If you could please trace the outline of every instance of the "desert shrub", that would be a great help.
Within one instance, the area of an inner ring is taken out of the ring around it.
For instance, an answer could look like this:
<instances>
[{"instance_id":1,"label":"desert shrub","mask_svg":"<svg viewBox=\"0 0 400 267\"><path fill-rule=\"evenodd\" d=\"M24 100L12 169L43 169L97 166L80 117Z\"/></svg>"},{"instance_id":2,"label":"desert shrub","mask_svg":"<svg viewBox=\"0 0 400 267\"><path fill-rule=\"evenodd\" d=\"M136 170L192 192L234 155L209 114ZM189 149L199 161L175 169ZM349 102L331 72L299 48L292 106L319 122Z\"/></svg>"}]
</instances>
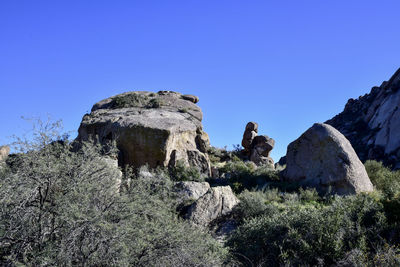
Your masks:
<instances>
[{"instance_id":1,"label":"desert shrub","mask_svg":"<svg viewBox=\"0 0 400 267\"><path fill-rule=\"evenodd\" d=\"M211 164L214 166L218 166L219 163L226 163L230 161L235 161L239 160L241 155L241 151L234 145L234 149L230 151L229 149L228 151L226 146L223 148L219 148L211 146L209 147L207 152L209 156Z\"/></svg>"},{"instance_id":2,"label":"desert shrub","mask_svg":"<svg viewBox=\"0 0 400 267\"><path fill-rule=\"evenodd\" d=\"M22 153L10 159L16 162L9 169L0 175L0 265L57 266L206 266L221 265L226 255L225 250L207 234L201 232L178 217L175 211L174 201L170 197L171 183L166 176L153 175L149 180L126 173L122 180L129 178L130 184L123 193L118 192L122 176L101 158L105 156L99 153L100 148L84 143L79 151L73 152L71 143L66 140L62 142L54 142L55 135L49 135L41 131L34 142L26 141L20 143Z\"/></svg>"},{"instance_id":3,"label":"desert shrub","mask_svg":"<svg viewBox=\"0 0 400 267\"><path fill-rule=\"evenodd\" d=\"M359 195L350 197L336 197L331 205L323 206L306 205L299 209L298 202L285 200L279 207L279 212L272 212L259 204L263 201L257 201L257 206L262 208L257 210L258 215L265 208L266 213L246 220L235 232L230 238L227 243L234 255L244 263L250 260L254 266L278 266L282 265L289 266L300 266L329 265L337 263L350 255L349 253L358 251L359 253L353 253L351 257L366 257L368 261L372 261L374 255L368 252L373 251L375 246L381 242L380 237L387 227L382 205L373 198L367 195Z\"/></svg>"},{"instance_id":4,"label":"desert shrub","mask_svg":"<svg viewBox=\"0 0 400 267\"><path fill-rule=\"evenodd\" d=\"M170 168L170 177L175 181L190 181L203 182L206 178L203 176L198 168L194 166L188 166L182 161L177 161L177 163L174 167Z\"/></svg>"},{"instance_id":5,"label":"desert shrub","mask_svg":"<svg viewBox=\"0 0 400 267\"><path fill-rule=\"evenodd\" d=\"M241 221L262 215L266 215L267 216L273 213L279 212L276 205L268 205L272 203L270 202L280 201L280 197L277 189L266 189L262 191L251 191L245 190L238 196L240 200L239 204L235 208L235 213Z\"/></svg>"},{"instance_id":6,"label":"desert shrub","mask_svg":"<svg viewBox=\"0 0 400 267\"><path fill-rule=\"evenodd\" d=\"M307 189L299 188L299 197L302 201L307 202L311 202L315 203L321 199L318 193L315 188L309 188Z\"/></svg>"},{"instance_id":7,"label":"desert shrub","mask_svg":"<svg viewBox=\"0 0 400 267\"><path fill-rule=\"evenodd\" d=\"M147 105L149 101L149 97L146 95L141 94L137 93L132 93L125 95L121 96L117 96L113 98L111 104L111 108L118 109L118 108L139 107L143 107Z\"/></svg>"},{"instance_id":8,"label":"desert shrub","mask_svg":"<svg viewBox=\"0 0 400 267\"><path fill-rule=\"evenodd\" d=\"M392 171L388 168L384 166L381 162L373 161L374 160L369 160L365 162L365 167L373 185L379 190L383 192L388 199L392 198L400 194L400 171Z\"/></svg>"},{"instance_id":9,"label":"desert shrub","mask_svg":"<svg viewBox=\"0 0 400 267\"><path fill-rule=\"evenodd\" d=\"M375 255L373 259L373 262L374 266L388 266L386 267L393 266L400 266L400 250L398 246L390 246L390 245L386 243L383 245L378 247Z\"/></svg>"},{"instance_id":10,"label":"desert shrub","mask_svg":"<svg viewBox=\"0 0 400 267\"><path fill-rule=\"evenodd\" d=\"M280 184L279 179L279 173L276 171L266 166L257 167L254 163L250 162L245 162L236 157L234 157L232 161L227 162L224 166L220 168L220 172L224 173L227 180L227 183L231 186L235 193L239 193L246 189L249 190L261 189L268 186L273 187Z\"/></svg>"},{"instance_id":11,"label":"desert shrub","mask_svg":"<svg viewBox=\"0 0 400 267\"><path fill-rule=\"evenodd\" d=\"M146 108L159 108L163 105L163 101L161 99L157 98L152 98L148 103L146 106Z\"/></svg>"}]
</instances>

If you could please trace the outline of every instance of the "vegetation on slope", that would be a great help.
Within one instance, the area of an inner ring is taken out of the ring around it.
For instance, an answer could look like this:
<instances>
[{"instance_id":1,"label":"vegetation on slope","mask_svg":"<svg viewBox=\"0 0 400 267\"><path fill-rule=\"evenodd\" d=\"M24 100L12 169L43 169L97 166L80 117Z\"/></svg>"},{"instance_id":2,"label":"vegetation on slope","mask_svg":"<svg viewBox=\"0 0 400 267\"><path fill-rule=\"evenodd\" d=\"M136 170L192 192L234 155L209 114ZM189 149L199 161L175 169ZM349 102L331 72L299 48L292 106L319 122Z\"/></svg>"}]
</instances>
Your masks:
<instances>
[{"instance_id":1,"label":"vegetation on slope","mask_svg":"<svg viewBox=\"0 0 400 267\"><path fill-rule=\"evenodd\" d=\"M243 162L236 152L217 150L211 155L223 179L206 178L213 185L230 185L241 200L231 216L238 226L228 237L224 245L215 241L210 234L192 226L180 218L177 211L178 203L172 187L174 181L194 180L204 181L197 170L179 165L170 171L158 170L152 176L145 176L126 170L122 177L102 158L112 151L85 144L77 151L72 143L57 134L55 124L42 126L33 142L18 139L18 146L22 152L9 157L7 167L0 168L0 265L11 266L207 266L400 266L399 233L400 211L400 172L393 172L378 162L368 161L365 165L372 182L377 190L373 193L342 197L317 194L316 190L299 188L279 181L279 172L266 168L257 168L250 163ZM118 189L122 183L124 189L121 194Z\"/></svg>"},{"instance_id":2,"label":"vegetation on slope","mask_svg":"<svg viewBox=\"0 0 400 267\"><path fill-rule=\"evenodd\" d=\"M12 157L9 162L11 167L2 170L0 180L0 265L56 266L204 266L221 265L225 258L225 251L210 235L201 232L178 217L175 211L175 201L170 189L171 183L168 177L160 175L153 179L140 177L126 173L124 179L130 179L129 186L121 195L118 191L120 181L118 176L101 158L98 148L86 144L77 152L72 152L72 144L66 140L54 142L59 136L50 136L41 131L34 143L24 142L20 143L25 152Z\"/></svg>"}]
</instances>

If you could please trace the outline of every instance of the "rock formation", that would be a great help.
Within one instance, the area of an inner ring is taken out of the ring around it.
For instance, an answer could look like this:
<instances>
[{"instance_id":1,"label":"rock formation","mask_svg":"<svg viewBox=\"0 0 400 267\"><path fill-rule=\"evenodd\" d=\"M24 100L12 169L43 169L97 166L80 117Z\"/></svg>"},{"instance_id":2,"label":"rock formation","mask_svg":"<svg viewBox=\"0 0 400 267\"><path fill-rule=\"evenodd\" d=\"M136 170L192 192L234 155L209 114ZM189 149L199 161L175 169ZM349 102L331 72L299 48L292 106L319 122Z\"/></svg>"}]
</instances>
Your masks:
<instances>
[{"instance_id":1,"label":"rock formation","mask_svg":"<svg viewBox=\"0 0 400 267\"><path fill-rule=\"evenodd\" d=\"M287 162L286 168L283 172L283 176L286 180L297 182L305 186L314 187L320 192L326 192L331 189L332 193L336 193L344 195L370 191L373 191L373 186L368 176L364 166L357 156L349 141L341 133L331 126L326 124L316 123L304 133L296 140L288 145L286 158Z\"/></svg>"},{"instance_id":2,"label":"rock formation","mask_svg":"<svg viewBox=\"0 0 400 267\"><path fill-rule=\"evenodd\" d=\"M270 152L273 148L275 144L275 140L265 135L258 136L258 124L254 122L249 122L246 126L242 141L242 145L244 148L244 153L250 160L258 165L268 165L272 167L274 166L273 160L270 156Z\"/></svg>"},{"instance_id":3,"label":"rock formation","mask_svg":"<svg viewBox=\"0 0 400 267\"><path fill-rule=\"evenodd\" d=\"M232 210L239 202L239 201L232 191L230 186L220 186L216 187L211 187L208 191L189 207L187 215L185 217L189 220L196 225L201 226L207 226L213 221L222 216L229 214Z\"/></svg>"},{"instance_id":4,"label":"rock formation","mask_svg":"<svg viewBox=\"0 0 400 267\"><path fill-rule=\"evenodd\" d=\"M182 181L184 182L179 182L175 184L174 188L177 193L179 196L179 200L183 201L190 201L188 200L196 201L205 194L207 193L210 188L210 185L206 182Z\"/></svg>"},{"instance_id":5,"label":"rock formation","mask_svg":"<svg viewBox=\"0 0 400 267\"><path fill-rule=\"evenodd\" d=\"M396 169L400 169L400 90L400 68L388 81L383 82L381 86L377 87L373 87L370 93L358 98L357 100L351 99L348 101L343 111L332 119L325 122L336 128L348 138L361 160L373 159L383 161L386 165L394 167Z\"/></svg>"},{"instance_id":6,"label":"rock formation","mask_svg":"<svg viewBox=\"0 0 400 267\"><path fill-rule=\"evenodd\" d=\"M254 122L250 122L248 123L247 123L244 134L243 133L242 145L246 153L250 154L251 150L251 146L254 138L258 135L258 124Z\"/></svg>"},{"instance_id":7,"label":"rock formation","mask_svg":"<svg viewBox=\"0 0 400 267\"><path fill-rule=\"evenodd\" d=\"M6 160L10 152L10 147L8 146L0 146L0 162L2 162Z\"/></svg>"},{"instance_id":8,"label":"rock formation","mask_svg":"<svg viewBox=\"0 0 400 267\"><path fill-rule=\"evenodd\" d=\"M84 116L78 131L77 141L90 141L106 145L115 141L120 153L118 157L120 165L128 164L137 168L146 164L151 168L159 166L175 166L179 160L187 165L196 166L205 174L210 174L210 163L206 152L209 145L208 135L202 129L202 113L200 108L196 105L198 98L194 96L182 94L170 91L161 91L157 93L140 91L136 92L129 92L111 97L96 103L93 107L90 114Z\"/></svg>"}]
</instances>

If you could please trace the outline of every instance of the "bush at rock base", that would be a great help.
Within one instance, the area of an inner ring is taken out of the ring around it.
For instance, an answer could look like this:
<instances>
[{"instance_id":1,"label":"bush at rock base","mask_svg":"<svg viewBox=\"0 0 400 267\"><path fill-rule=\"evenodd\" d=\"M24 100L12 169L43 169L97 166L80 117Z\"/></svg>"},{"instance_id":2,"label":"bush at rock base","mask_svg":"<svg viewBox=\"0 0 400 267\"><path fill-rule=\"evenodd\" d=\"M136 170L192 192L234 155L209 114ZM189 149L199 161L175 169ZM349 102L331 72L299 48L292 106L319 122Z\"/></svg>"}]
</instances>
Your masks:
<instances>
[{"instance_id":1,"label":"bush at rock base","mask_svg":"<svg viewBox=\"0 0 400 267\"><path fill-rule=\"evenodd\" d=\"M246 191L247 196L243 194L240 199L246 203L239 203L239 208L243 214L248 216L228 241L232 253L240 260L244 262L249 261L256 266L302 266L306 265L311 266L317 265L328 266L345 260L349 253L355 250L368 262L372 262L377 253L374 249L385 244L383 237L388 227L382 204L371 196L365 195L360 195L348 197L334 197L330 202L324 201L317 203L310 202L302 203L301 197L281 197L279 201L266 201L267 197L263 197L257 192L250 197ZM400 258L398 253L396 258Z\"/></svg>"}]
</instances>

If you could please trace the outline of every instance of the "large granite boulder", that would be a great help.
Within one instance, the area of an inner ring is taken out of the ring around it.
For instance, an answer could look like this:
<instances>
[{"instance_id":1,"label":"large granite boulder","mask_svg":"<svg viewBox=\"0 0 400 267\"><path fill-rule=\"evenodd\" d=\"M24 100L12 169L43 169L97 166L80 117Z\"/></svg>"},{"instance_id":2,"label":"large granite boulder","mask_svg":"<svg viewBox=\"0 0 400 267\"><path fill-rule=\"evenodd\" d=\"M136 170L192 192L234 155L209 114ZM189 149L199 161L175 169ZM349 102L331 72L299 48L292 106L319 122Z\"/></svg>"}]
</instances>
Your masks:
<instances>
[{"instance_id":1,"label":"large granite boulder","mask_svg":"<svg viewBox=\"0 0 400 267\"><path fill-rule=\"evenodd\" d=\"M286 180L299 183L305 186L314 187L320 192L328 192L328 190L333 190L330 192L344 195L372 191L373 186L368 176L364 166L357 156L349 141L341 133L331 126L326 124L316 123L296 140L288 145L286 159L286 168L283 172L283 176Z\"/></svg>"},{"instance_id":2,"label":"large granite boulder","mask_svg":"<svg viewBox=\"0 0 400 267\"><path fill-rule=\"evenodd\" d=\"M206 227L207 226L216 219L229 214L232 210L239 202L238 198L234 194L229 186L219 186L217 187L211 187L208 191L189 207L187 214L185 217L190 220L193 224Z\"/></svg>"},{"instance_id":3,"label":"large granite boulder","mask_svg":"<svg viewBox=\"0 0 400 267\"><path fill-rule=\"evenodd\" d=\"M351 98L345 106L344 111L326 122L336 128L348 138L361 160L364 161L368 159L372 159L382 161L387 165L400 170L400 86L400 68L388 81L383 82L381 86L372 88L370 93L360 97L356 100Z\"/></svg>"},{"instance_id":4,"label":"large granite boulder","mask_svg":"<svg viewBox=\"0 0 400 267\"><path fill-rule=\"evenodd\" d=\"M175 166L179 160L187 165L196 166L205 174L210 174L210 164L206 151L209 145L209 138L202 128L202 113L200 108L196 105L198 98L194 96L184 95L170 91L161 91L157 93L139 91L135 92L129 92L111 97L96 103L93 107L90 114L86 114L83 118L79 130L78 141L90 141L106 145L115 140L119 152L119 165L130 165L136 168L147 164L150 168L161 166Z\"/></svg>"},{"instance_id":5,"label":"large granite boulder","mask_svg":"<svg viewBox=\"0 0 400 267\"><path fill-rule=\"evenodd\" d=\"M10 152L10 147L8 146L0 146L0 162L4 162L7 158Z\"/></svg>"}]
</instances>

